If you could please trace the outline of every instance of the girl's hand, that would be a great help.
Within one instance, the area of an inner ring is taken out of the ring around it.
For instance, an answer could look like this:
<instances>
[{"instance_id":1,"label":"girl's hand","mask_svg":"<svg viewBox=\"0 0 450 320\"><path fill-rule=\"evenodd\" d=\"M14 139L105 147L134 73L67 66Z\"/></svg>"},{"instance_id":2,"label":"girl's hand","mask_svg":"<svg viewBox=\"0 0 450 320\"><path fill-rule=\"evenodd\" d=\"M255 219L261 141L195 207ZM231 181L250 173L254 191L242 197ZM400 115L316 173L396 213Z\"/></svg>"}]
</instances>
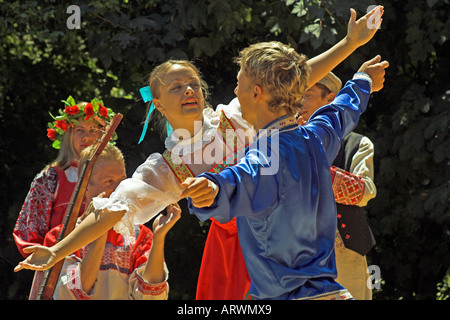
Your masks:
<instances>
[{"instance_id":1,"label":"girl's hand","mask_svg":"<svg viewBox=\"0 0 450 320\"><path fill-rule=\"evenodd\" d=\"M32 253L25 260L21 262L14 268L14 272L17 272L23 269L35 270L40 271L46 270L50 268L57 262L56 258L56 254L53 252L51 247L39 246L31 246L23 249L24 253Z\"/></svg>"},{"instance_id":2,"label":"girl's hand","mask_svg":"<svg viewBox=\"0 0 450 320\"><path fill-rule=\"evenodd\" d=\"M166 209L167 213L158 215L155 219L153 223L153 229L154 237L160 237L164 238L168 232L181 217L181 210L180 206L176 203L169 205Z\"/></svg>"}]
</instances>

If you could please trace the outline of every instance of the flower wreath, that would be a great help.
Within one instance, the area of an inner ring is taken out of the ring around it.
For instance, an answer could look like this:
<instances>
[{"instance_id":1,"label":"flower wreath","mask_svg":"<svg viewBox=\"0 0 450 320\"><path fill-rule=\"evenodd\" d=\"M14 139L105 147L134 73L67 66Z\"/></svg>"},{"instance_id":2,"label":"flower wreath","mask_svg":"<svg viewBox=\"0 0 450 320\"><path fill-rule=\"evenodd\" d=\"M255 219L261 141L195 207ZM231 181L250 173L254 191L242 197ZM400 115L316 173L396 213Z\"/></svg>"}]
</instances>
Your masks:
<instances>
[{"instance_id":1,"label":"flower wreath","mask_svg":"<svg viewBox=\"0 0 450 320\"><path fill-rule=\"evenodd\" d=\"M69 127L73 127L79 124L78 118L82 118L86 121L91 118L97 123L104 127L109 123L115 114L111 109L105 107L102 100L95 98L83 106L85 107L77 106L73 97L69 96L66 100L62 100L66 108L58 110L60 116L54 116L49 112L50 116L56 121L48 123L47 136L53 142L52 147L56 149L60 149L60 146L63 136ZM117 135L115 131L111 140L117 140ZM110 141L111 144L114 144L114 141Z\"/></svg>"}]
</instances>

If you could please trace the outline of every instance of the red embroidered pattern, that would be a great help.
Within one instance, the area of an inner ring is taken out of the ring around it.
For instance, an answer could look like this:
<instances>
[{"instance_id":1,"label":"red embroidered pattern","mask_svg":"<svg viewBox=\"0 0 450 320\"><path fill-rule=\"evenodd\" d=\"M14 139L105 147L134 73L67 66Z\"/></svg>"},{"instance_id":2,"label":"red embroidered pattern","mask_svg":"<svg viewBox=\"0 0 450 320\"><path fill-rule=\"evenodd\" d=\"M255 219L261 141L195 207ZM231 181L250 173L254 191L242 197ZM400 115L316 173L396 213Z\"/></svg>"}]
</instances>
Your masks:
<instances>
[{"instance_id":1,"label":"red embroidered pattern","mask_svg":"<svg viewBox=\"0 0 450 320\"><path fill-rule=\"evenodd\" d=\"M138 290L144 294L144 295L148 295L157 296L163 294L167 289L167 282L164 282L158 285L146 283L139 275L137 278Z\"/></svg>"},{"instance_id":2,"label":"red embroidered pattern","mask_svg":"<svg viewBox=\"0 0 450 320\"><path fill-rule=\"evenodd\" d=\"M123 236L111 230L109 232L100 267L100 271L109 271L113 270L125 274L130 275L147 261L152 242L152 232L144 226L140 226L135 228L136 237L132 236ZM159 296L169 289L166 281L158 284L154 284L146 283L137 272L137 289L145 295ZM74 281L79 281L78 277L74 272L77 270L71 270L68 278L74 286L70 289L77 299L90 299L90 296L77 287ZM89 249L90 245L79 250L81 260L85 257Z\"/></svg>"},{"instance_id":3,"label":"red embroidered pattern","mask_svg":"<svg viewBox=\"0 0 450 320\"><path fill-rule=\"evenodd\" d=\"M332 166L331 171L333 190L336 202L341 204L348 205L356 205L362 200L364 193L365 185L364 180L360 177L356 175L350 173L342 169Z\"/></svg>"},{"instance_id":4,"label":"red embroidered pattern","mask_svg":"<svg viewBox=\"0 0 450 320\"><path fill-rule=\"evenodd\" d=\"M230 151L221 162L214 165L215 166L208 171L217 173L221 171L226 167L236 164L239 157L245 150L245 146L242 140L237 136L234 128L229 120L226 116L223 110L222 111L219 125L217 130L221 133L224 143ZM180 182L184 182L189 177L194 177L194 175L187 165L183 161L178 155L180 164L175 164L172 158L173 154L168 150L166 149L163 154L164 159ZM231 145L233 149L230 148Z\"/></svg>"},{"instance_id":5,"label":"red embroidered pattern","mask_svg":"<svg viewBox=\"0 0 450 320\"><path fill-rule=\"evenodd\" d=\"M48 231L49 227L55 190L58 183L58 176L55 169L51 167L47 170L40 172L34 179L32 183L28 194L24 202L15 225L13 233L16 243L20 251L27 246L37 244L42 244L45 236Z\"/></svg>"},{"instance_id":6,"label":"red embroidered pattern","mask_svg":"<svg viewBox=\"0 0 450 320\"><path fill-rule=\"evenodd\" d=\"M170 151L166 149L163 154L163 158L169 166L170 167L172 171L180 182L181 183L185 181L188 177L194 177L193 173L191 171L186 164L185 164L180 156L176 156L179 158L180 164L175 164L172 158L172 154L173 155Z\"/></svg>"},{"instance_id":7,"label":"red embroidered pattern","mask_svg":"<svg viewBox=\"0 0 450 320\"><path fill-rule=\"evenodd\" d=\"M104 271L111 270L116 270L121 273L129 275L133 272L135 268L139 267L139 265L135 266L134 260L138 259L142 256L146 257L142 260L141 264L147 261L149 250L151 246L151 239L143 239L150 241L143 251L136 252L136 238L132 236L123 236L113 231L109 231L108 239L106 243L101 262L100 269ZM79 250L81 260L85 257L91 245L89 245ZM138 236L140 230L135 230Z\"/></svg>"},{"instance_id":8,"label":"red embroidered pattern","mask_svg":"<svg viewBox=\"0 0 450 320\"><path fill-rule=\"evenodd\" d=\"M226 116L222 109L221 115L221 119L218 127L218 131L222 134L227 150L231 151L224 158L221 163L216 163L213 168L210 169L209 172L219 173L225 168L232 165L236 164L238 159L243 153L245 150L246 144L242 141L241 137L236 134L236 131L232 124ZM232 145L233 149L230 148Z\"/></svg>"}]
</instances>

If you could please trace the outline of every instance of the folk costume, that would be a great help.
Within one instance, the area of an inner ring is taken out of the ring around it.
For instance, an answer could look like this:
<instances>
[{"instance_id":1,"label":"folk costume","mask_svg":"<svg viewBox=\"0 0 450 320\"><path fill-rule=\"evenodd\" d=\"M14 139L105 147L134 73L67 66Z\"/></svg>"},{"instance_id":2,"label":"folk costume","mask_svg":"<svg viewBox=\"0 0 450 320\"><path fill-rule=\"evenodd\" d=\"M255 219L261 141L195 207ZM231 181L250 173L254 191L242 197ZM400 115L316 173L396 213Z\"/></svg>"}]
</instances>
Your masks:
<instances>
[{"instance_id":1,"label":"folk costume","mask_svg":"<svg viewBox=\"0 0 450 320\"><path fill-rule=\"evenodd\" d=\"M294 117L285 116L267 125L266 129L278 129L261 135L253 142L237 165L226 168L218 174L204 173L199 175L215 182L219 187L219 192L211 206L204 208L193 207L190 199L188 208L202 220L214 217L218 222L225 223L236 217L239 238L246 265L251 278L250 295L256 299L349 299L352 295L333 279L337 276L334 255L334 247L336 232L336 209L331 180L330 167L339 150L342 139L354 129L361 113L366 109L370 92L370 82L366 79L358 79L358 73L354 79L348 82L332 103L317 110L305 126L299 127ZM278 165L274 167L272 159L275 155Z\"/></svg>"},{"instance_id":2,"label":"folk costume","mask_svg":"<svg viewBox=\"0 0 450 320\"><path fill-rule=\"evenodd\" d=\"M33 245L42 245L47 232L62 222L74 188L78 179L78 174L77 161L73 161L67 168L61 168L57 166L50 166L38 174L33 181L20 212L13 232L13 236L20 253L25 257L29 256L23 252L23 248ZM65 105L64 109L58 110L59 114L55 117L50 113L54 121L48 123L47 136L52 142L52 148L59 149L68 128L76 126L80 118L86 121L92 119L102 127L111 120L115 113L110 109L105 107L102 100L95 98L83 106L77 104L71 95L67 99L62 101ZM115 133L113 140L118 139ZM83 205L80 212L83 212Z\"/></svg>"},{"instance_id":3,"label":"folk costume","mask_svg":"<svg viewBox=\"0 0 450 320\"><path fill-rule=\"evenodd\" d=\"M20 253L25 257L29 255L23 252L23 248L34 245L42 245L44 241L45 236L49 230L61 224L68 205L78 177L78 172L77 163L73 163L70 167L64 170L58 167L50 167L42 171L34 178L15 225L13 236Z\"/></svg>"},{"instance_id":4,"label":"folk costume","mask_svg":"<svg viewBox=\"0 0 450 320\"><path fill-rule=\"evenodd\" d=\"M350 291L356 300L370 300L372 296L371 288L366 284L369 277L366 255L375 244L375 239L368 224L364 208L370 200L376 196L376 189L373 179L374 174L373 165L374 147L370 139L352 131L344 140L338 155L333 163L332 172L333 188L337 205L337 217L338 229L336 237L335 251L338 276L336 280Z\"/></svg>"},{"instance_id":5,"label":"folk costume","mask_svg":"<svg viewBox=\"0 0 450 320\"><path fill-rule=\"evenodd\" d=\"M58 166L49 166L36 175L31 184L30 189L23 204L13 231L13 237L20 254L26 258L29 254L22 252L24 248L34 245L43 245L47 233L53 228L62 224L65 214L78 179L78 166L77 161L73 161L66 169ZM70 95L64 102L66 108L58 110L59 115L55 116L51 115L54 121L48 123L47 136L52 142L52 147L60 150L61 143L68 128L75 126L80 118L87 121L91 118L102 127L111 120L115 113L110 109L103 106L103 101L95 98L81 108ZM30 294L30 299L36 297L43 276L42 272L36 271ZM82 203L79 215L84 211L85 202ZM114 135L113 140L117 140L117 135Z\"/></svg>"},{"instance_id":6,"label":"folk costume","mask_svg":"<svg viewBox=\"0 0 450 320\"><path fill-rule=\"evenodd\" d=\"M122 181L109 198L94 198L93 202L96 209L106 208L110 211L126 211L124 217L114 226L114 230L124 235L133 235L135 224L144 224L169 205L180 200L179 196L183 190L181 184L187 177L194 177L203 172L219 172L224 168L235 163L243 154L246 146L254 134L250 126L242 117L238 100L234 99L229 105L219 105L215 111L210 108L205 108L203 112L203 122L191 139L180 140L176 131L171 132L165 141L166 150L162 155L158 153L151 154L145 162L136 169L131 178ZM198 280L197 299L243 299L250 286L250 278L247 272L237 236L236 221L232 220L225 224L220 224L212 218L206 243Z\"/></svg>"},{"instance_id":7,"label":"folk costume","mask_svg":"<svg viewBox=\"0 0 450 320\"><path fill-rule=\"evenodd\" d=\"M65 258L58 282L53 296L53 300L167 300L169 291L167 267L165 265L165 280L161 283L154 284L146 282L141 276L144 266L147 261L153 238L153 232L144 225L136 225L133 237L119 234L112 230L108 231L106 243L96 281L89 292L85 292L81 287L80 272L80 264L92 244L86 246ZM56 243L57 236L61 225L51 230L45 238L45 246L51 246Z\"/></svg>"}]
</instances>

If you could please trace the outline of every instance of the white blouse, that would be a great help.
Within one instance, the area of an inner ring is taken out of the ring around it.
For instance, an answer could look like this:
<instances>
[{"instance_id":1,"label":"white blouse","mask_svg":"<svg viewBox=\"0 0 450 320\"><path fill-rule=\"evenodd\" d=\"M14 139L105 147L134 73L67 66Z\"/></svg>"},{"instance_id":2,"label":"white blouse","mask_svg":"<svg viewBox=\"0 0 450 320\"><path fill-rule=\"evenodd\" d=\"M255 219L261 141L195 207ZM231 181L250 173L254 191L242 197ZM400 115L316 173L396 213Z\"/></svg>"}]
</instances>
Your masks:
<instances>
[{"instance_id":1,"label":"white blouse","mask_svg":"<svg viewBox=\"0 0 450 320\"><path fill-rule=\"evenodd\" d=\"M94 207L98 210L105 209L109 211L125 211L123 218L115 225L114 230L124 235L132 235L134 231L134 224L145 224L169 205L178 202L183 189L178 179L166 161L160 153L152 153L145 162L138 167L131 177L122 181L109 198L93 198ZM190 170L193 176L206 172L222 161L234 151L230 146L233 141L224 137L218 130L220 122L220 115L222 111L230 121L240 139L248 143L254 137L254 131L251 125L243 119L239 102L236 97L227 105L219 105L215 111L210 108L205 108L203 112L203 123L194 136L190 139L179 140L179 136L184 133L175 131L165 140L165 146L172 154L172 158L175 163L181 159Z\"/></svg>"}]
</instances>

